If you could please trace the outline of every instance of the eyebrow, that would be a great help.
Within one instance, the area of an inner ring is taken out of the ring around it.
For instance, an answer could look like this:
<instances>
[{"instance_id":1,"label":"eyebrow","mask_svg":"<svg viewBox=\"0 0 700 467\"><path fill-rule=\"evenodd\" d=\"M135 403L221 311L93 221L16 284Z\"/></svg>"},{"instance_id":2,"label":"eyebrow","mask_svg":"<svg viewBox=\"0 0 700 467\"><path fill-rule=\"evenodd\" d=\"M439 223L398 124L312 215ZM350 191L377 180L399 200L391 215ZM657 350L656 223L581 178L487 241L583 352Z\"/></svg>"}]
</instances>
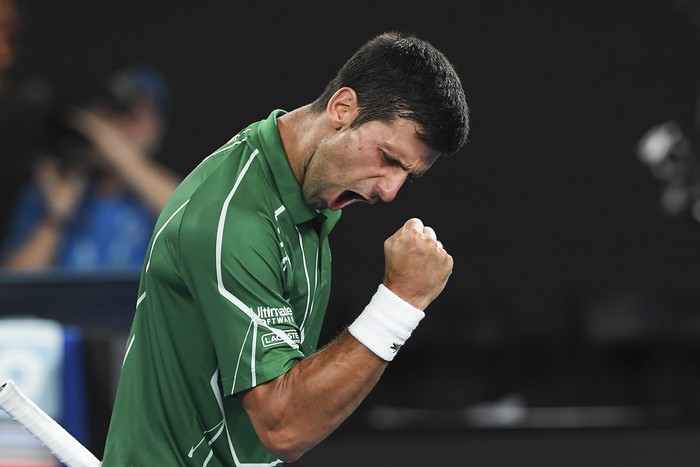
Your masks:
<instances>
[{"instance_id":1,"label":"eyebrow","mask_svg":"<svg viewBox=\"0 0 700 467\"><path fill-rule=\"evenodd\" d=\"M425 174L426 170L418 172L411 172L411 167L405 164L396 153L393 147L389 144L385 144L385 149L382 150L386 157L403 169L408 174L407 177L412 180L415 180L420 178Z\"/></svg>"},{"instance_id":2,"label":"eyebrow","mask_svg":"<svg viewBox=\"0 0 700 467\"><path fill-rule=\"evenodd\" d=\"M410 167L403 162L399 157L394 154L390 153L385 150L384 153L386 156L388 158L393 162L400 167L405 171L410 171Z\"/></svg>"}]
</instances>

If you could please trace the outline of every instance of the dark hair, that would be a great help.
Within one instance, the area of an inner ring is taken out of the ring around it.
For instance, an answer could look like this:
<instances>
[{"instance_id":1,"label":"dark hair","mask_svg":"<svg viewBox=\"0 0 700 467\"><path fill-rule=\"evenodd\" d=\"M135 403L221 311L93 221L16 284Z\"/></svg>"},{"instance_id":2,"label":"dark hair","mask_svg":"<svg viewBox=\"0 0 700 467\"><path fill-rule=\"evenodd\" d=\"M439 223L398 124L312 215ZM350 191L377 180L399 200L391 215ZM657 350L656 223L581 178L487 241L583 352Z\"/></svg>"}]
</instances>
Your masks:
<instances>
[{"instance_id":1,"label":"dark hair","mask_svg":"<svg viewBox=\"0 0 700 467\"><path fill-rule=\"evenodd\" d=\"M444 55L430 44L415 37L395 32L388 32L380 35L367 42L346 62L323 92L312 104L312 111L323 112L329 100L337 90L343 87L351 87L357 95L360 111L352 126L356 127L373 120L388 122L401 118L411 120L419 124L418 138L435 151L444 154L456 153L466 142L469 129L468 107L461 82L453 67Z\"/></svg>"}]
</instances>

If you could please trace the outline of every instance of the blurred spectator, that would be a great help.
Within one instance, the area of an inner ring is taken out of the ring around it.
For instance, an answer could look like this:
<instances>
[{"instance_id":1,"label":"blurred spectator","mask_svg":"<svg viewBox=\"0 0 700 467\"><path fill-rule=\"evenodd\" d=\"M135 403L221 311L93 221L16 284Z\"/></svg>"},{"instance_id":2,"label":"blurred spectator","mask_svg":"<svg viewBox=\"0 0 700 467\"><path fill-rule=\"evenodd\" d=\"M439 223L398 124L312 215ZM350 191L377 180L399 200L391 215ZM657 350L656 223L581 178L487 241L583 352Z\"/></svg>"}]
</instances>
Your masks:
<instances>
[{"instance_id":1,"label":"blurred spectator","mask_svg":"<svg viewBox=\"0 0 700 467\"><path fill-rule=\"evenodd\" d=\"M105 270L141 268L156 217L179 182L178 178L153 160L152 155L158 150L163 134L169 101L167 85L157 72L150 67L140 66L126 69L117 73L89 97L87 103L79 106L72 103L58 105L51 113L43 132L42 144L34 168L34 181L21 192L10 226L8 238L3 248L3 265L12 268L42 268L55 267L73 270Z\"/></svg>"}]
</instances>

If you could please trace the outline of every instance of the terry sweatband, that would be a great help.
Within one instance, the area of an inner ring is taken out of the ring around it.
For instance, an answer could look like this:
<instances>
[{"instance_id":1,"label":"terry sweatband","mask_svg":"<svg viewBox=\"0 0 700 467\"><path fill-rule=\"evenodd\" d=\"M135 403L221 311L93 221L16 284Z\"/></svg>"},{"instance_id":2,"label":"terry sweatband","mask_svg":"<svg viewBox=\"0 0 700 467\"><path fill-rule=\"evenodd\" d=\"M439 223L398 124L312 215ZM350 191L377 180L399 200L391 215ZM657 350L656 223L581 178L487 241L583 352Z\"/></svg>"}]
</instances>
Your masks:
<instances>
[{"instance_id":1,"label":"terry sweatband","mask_svg":"<svg viewBox=\"0 0 700 467\"><path fill-rule=\"evenodd\" d=\"M381 283L378 289L364 310L348 328L349 333L381 358L390 362L426 314L422 311L416 308L399 297Z\"/></svg>"}]
</instances>

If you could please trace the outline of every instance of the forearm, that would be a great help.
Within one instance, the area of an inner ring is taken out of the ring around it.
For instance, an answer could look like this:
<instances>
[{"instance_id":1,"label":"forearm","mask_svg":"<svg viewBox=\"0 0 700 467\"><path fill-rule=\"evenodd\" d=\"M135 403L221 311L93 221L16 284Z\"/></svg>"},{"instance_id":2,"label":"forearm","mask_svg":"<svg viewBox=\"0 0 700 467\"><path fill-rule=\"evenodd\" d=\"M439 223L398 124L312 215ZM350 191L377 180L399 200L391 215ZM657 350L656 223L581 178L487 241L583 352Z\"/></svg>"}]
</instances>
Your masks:
<instances>
[{"instance_id":1,"label":"forearm","mask_svg":"<svg viewBox=\"0 0 700 467\"><path fill-rule=\"evenodd\" d=\"M7 267L17 269L42 268L48 267L53 265L58 248L62 238L62 227L50 219L45 219L40 222L32 233L28 236L27 240L20 244L16 250L8 255L5 262Z\"/></svg>"},{"instance_id":2,"label":"forearm","mask_svg":"<svg viewBox=\"0 0 700 467\"><path fill-rule=\"evenodd\" d=\"M112 163L120 176L126 183L146 204L155 215L159 214L174 191L178 187L179 179L146 156L125 152L118 157L113 158Z\"/></svg>"},{"instance_id":3,"label":"forearm","mask_svg":"<svg viewBox=\"0 0 700 467\"><path fill-rule=\"evenodd\" d=\"M252 390L242 396L243 402L263 443L284 460L295 460L330 434L353 412L378 381L387 364L345 330L337 339L320 351L296 364L288 372L263 386L268 386L261 391Z\"/></svg>"},{"instance_id":4,"label":"forearm","mask_svg":"<svg viewBox=\"0 0 700 467\"><path fill-rule=\"evenodd\" d=\"M425 315L423 310L441 293L452 270L453 260L437 240L435 232L417 219L410 219L404 226L385 242L385 279L367 306L350 327L333 342L319 352L299 362L285 374L271 381L251 389L240 396L261 441L282 460L293 461L321 441L352 413L375 385L386 367Z\"/></svg>"},{"instance_id":5,"label":"forearm","mask_svg":"<svg viewBox=\"0 0 700 467\"><path fill-rule=\"evenodd\" d=\"M179 180L172 174L159 165L123 138L117 136L108 141L97 139L96 143L103 156L113 168L121 179L139 196L154 214L158 215L173 192L177 187Z\"/></svg>"},{"instance_id":6,"label":"forearm","mask_svg":"<svg viewBox=\"0 0 700 467\"><path fill-rule=\"evenodd\" d=\"M101 158L108 163L122 180L141 198L154 214L158 215L179 183L179 178L149 157L141 147L131 141L107 118L97 113L86 111L77 111L74 116L73 123L75 127L90 139L99 153Z\"/></svg>"}]
</instances>

